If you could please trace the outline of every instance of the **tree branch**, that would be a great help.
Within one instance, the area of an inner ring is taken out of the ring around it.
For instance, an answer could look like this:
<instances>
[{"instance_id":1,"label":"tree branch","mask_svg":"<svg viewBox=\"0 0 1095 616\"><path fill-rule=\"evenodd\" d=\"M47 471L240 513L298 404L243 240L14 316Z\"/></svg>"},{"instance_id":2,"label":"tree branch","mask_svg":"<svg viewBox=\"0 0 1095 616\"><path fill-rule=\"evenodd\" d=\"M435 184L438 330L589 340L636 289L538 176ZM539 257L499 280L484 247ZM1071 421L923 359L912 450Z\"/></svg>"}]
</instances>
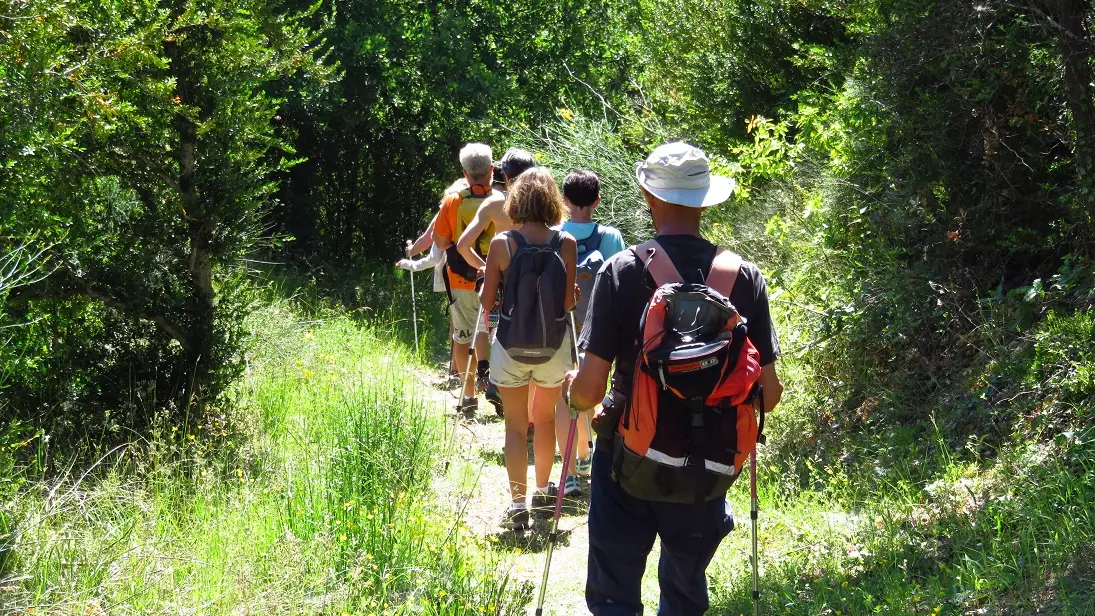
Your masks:
<instances>
[{"instance_id":1,"label":"tree branch","mask_svg":"<svg viewBox=\"0 0 1095 616\"><path fill-rule=\"evenodd\" d=\"M120 300L100 292L85 282L84 295L98 300L107 306L150 322L156 325L166 333L181 344L184 350L190 351L189 339L185 336L180 328L165 317L145 309L136 309Z\"/></svg>"},{"instance_id":2,"label":"tree branch","mask_svg":"<svg viewBox=\"0 0 1095 616\"><path fill-rule=\"evenodd\" d=\"M192 349L192 345L183 328L166 317L151 310L137 306L101 291L86 280L66 271L59 274L64 282L59 286L49 279L15 289L8 298L10 303L22 303L47 300L62 301L79 297L85 297L94 299L115 310L151 323L175 340L189 353Z\"/></svg>"}]
</instances>

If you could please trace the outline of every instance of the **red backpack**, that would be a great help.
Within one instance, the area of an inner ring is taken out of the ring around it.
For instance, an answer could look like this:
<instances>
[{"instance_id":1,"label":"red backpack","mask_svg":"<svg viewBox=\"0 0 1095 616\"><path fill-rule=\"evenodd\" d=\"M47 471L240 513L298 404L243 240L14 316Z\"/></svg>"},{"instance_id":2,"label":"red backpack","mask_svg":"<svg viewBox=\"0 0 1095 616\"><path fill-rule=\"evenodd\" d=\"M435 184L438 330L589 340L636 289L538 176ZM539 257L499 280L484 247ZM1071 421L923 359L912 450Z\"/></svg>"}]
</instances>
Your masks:
<instances>
[{"instance_id":1,"label":"red backpack","mask_svg":"<svg viewBox=\"0 0 1095 616\"><path fill-rule=\"evenodd\" d=\"M757 382L760 376L759 353L747 337L745 320L728 300L743 261L740 256L719 247L704 285L685 283L656 239L631 248L658 285L640 321L639 352L635 367L630 401L616 428L613 476L630 495L646 500L702 504L723 495L736 480L759 439L763 442L763 394Z\"/></svg>"}]
</instances>

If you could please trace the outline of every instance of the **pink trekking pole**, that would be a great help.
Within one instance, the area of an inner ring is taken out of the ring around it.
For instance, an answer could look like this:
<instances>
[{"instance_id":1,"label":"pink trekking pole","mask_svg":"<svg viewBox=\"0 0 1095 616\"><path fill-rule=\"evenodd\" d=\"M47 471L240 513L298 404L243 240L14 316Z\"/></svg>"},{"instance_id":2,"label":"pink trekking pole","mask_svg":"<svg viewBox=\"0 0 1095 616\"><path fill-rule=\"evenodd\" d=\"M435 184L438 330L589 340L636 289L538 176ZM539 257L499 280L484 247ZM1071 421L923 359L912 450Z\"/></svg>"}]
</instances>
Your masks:
<instances>
[{"instance_id":1,"label":"pink trekking pole","mask_svg":"<svg viewBox=\"0 0 1095 616\"><path fill-rule=\"evenodd\" d=\"M549 538L546 556L546 561L535 616L542 616L551 561L553 553L558 537L558 527L563 499L563 491L560 487L557 493L551 532ZM569 394L567 400L571 416L567 440L562 463L562 480L559 485L562 486L568 474L571 455L575 442L575 435L577 427L577 418L578 412L570 405Z\"/></svg>"}]
</instances>

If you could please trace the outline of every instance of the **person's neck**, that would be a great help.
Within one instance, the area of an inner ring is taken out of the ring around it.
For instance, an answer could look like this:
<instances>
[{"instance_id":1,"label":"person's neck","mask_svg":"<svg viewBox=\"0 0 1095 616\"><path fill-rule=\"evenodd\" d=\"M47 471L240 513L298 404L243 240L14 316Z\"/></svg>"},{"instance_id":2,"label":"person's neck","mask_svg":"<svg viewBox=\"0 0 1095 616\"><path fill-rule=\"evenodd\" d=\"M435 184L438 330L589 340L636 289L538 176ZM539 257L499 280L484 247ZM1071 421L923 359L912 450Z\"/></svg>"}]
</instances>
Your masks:
<instances>
[{"instance_id":1,"label":"person's neck","mask_svg":"<svg viewBox=\"0 0 1095 616\"><path fill-rule=\"evenodd\" d=\"M586 208L570 207L570 221L576 223L589 223L593 222L592 215L592 208Z\"/></svg>"},{"instance_id":2,"label":"person's neck","mask_svg":"<svg viewBox=\"0 0 1095 616\"><path fill-rule=\"evenodd\" d=\"M700 230L699 225L688 221L665 221L658 227L656 235L660 236L665 235L692 235L700 238Z\"/></svg>"}]
</instances>

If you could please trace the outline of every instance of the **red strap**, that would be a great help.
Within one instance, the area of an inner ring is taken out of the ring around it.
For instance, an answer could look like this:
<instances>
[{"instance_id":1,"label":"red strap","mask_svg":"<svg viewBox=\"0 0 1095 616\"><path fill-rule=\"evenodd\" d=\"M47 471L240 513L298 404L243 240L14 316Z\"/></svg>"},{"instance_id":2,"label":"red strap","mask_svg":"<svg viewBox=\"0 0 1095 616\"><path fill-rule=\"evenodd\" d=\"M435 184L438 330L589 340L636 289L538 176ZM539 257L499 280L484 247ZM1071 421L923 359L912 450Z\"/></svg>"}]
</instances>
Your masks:
<instances>
[{"instance_id":1,"label":"red strap","mask_svg":"<svg viewBox=\"0 0 1095 616\"><path fill-rule=\"evenodd\" d=\"M741 268L742 258L737 254L719 247L707 277L706 284L726 297L729 298Z\"/></svg>"},{"instance_id":2,"label":"red strap","mask_svg":"<svg viewBox=\"0 0 1095 616\"><path fill-rule=\"evenodd\" d=\"M683 281L676 268L656 239L652 239L631 249L653 278L657 286Z\"/></svg>"}]
</instances>

